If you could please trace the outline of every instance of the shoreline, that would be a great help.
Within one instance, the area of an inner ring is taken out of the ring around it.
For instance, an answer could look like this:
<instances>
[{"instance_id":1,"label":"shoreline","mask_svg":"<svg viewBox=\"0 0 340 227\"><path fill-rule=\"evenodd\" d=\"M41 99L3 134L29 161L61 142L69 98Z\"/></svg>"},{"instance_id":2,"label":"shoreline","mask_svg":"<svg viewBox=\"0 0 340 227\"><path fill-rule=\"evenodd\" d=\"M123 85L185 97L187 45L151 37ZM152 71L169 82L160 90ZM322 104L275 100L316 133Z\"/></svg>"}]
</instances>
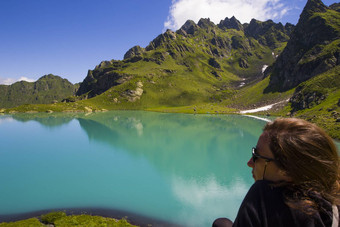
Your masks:
<instances>
[{"instance_id":1,"label":"shoreline","mask_svg":"<svg viewBox=\"0 0 340 227\"><path fill-rule=\"evenodd\" d=\"M152 226L167 227L182 227L181 225L174 223L154 218L145 216L127 211L105 208L92 208L89 207L85 208L69 208L61 209L63 208L51 209L47 209L35 211L20 213L4 215L0 215L0 223L5 222L13 222L27 219L35 217L39 219L40 216L46 214L53 212L62 211L69 215L81 215L83 214L88 215L105 217L117 219L126 219L130 224L139 226L144 227Z\"/></svg>"}]
</instances>

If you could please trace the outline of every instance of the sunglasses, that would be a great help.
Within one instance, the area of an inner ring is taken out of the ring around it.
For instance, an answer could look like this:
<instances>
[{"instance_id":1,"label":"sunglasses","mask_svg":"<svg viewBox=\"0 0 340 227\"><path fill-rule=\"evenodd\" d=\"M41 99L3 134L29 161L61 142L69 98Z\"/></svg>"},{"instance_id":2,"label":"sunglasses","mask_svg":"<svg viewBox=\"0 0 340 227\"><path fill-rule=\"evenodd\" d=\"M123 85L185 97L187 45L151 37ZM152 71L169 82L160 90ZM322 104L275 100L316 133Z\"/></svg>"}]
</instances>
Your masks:
<instances>
[{"instance_id":1,"label":"sunglasses","mask_svg":"<svg viewBox=\"0 0 340 227\"><path fill-rule=\"evenodd\" d=\"M259 158L261 158L265 160L266 162L275 161L275 159L266 157L264 156L260 156L262 155L257 154L257 149L258 148L254 147L252 149L252 160L255 164L255 161Z\"/></svg>"}]
</instances>

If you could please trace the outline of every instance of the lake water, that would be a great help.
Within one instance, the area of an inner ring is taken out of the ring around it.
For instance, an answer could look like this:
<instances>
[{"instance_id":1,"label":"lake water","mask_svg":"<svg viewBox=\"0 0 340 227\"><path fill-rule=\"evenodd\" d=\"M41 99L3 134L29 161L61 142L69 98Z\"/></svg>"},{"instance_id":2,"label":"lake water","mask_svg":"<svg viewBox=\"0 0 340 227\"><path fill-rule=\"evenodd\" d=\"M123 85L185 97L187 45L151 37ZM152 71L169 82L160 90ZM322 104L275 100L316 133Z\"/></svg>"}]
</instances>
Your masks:
<instances>
[{"instance_id":1,"label":"lake water","mask_svg":"<svg viewBox=\"0 0 340 227\"><path fill-rule=\"evenodd\" d=\"M227 217L234 220L242 200L252 183L251 170L246 164L251 155L251 148L255 145L266 121L245 116L231 115L194 115L157 113L137 111L115 111L111 112L86 114L17 114L12 116L0 115L0 219L10 215L45 210L78 208L78 210L100 209L120 211L132 219L136 216L144 217L148 220L156 220L184 226L210 226L214 219L221 217Z\"/></svg>"}]
</instances>

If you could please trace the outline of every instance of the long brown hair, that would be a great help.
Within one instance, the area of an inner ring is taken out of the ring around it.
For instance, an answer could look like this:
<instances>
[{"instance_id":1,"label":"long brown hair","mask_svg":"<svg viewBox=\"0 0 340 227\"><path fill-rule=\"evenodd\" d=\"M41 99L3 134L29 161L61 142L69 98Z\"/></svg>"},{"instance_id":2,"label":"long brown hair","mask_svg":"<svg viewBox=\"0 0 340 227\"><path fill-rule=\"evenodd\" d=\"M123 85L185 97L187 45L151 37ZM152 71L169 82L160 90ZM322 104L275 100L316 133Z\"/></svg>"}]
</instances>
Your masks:
<instances>
[{"instance_id":1,"label":"long brown hair","mask_svg":"<svg viewBox=\"0 0 340 227\"><path fill-rule=\"evenodd\" d=\"M326 200L331 204L340 205L340 161L337 149L333 141L322 129L311 123L301 119L291 118L281 118L267 124L264 129L268 136L269 140L269 146L276 160L276 164L293 180L287 184L291 192L286 194L286 203L291 207L297 208L309 214L319 210L318 198L322 198Z\"/></svg>"}]
</instances>

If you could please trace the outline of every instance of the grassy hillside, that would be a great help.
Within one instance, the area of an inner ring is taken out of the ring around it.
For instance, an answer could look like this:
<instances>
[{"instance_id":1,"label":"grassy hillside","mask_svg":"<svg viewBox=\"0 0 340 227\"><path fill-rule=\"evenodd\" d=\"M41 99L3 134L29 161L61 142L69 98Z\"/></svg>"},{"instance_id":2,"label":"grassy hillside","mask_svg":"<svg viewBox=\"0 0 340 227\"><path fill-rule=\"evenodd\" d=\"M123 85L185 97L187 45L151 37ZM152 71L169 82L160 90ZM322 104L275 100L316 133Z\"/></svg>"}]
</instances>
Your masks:
<instances>
[{"instance_id":1,"label":"grassy hillside","mask_svg":"<svg viewBox=\"0 0 340 227\"><path fill-rule=\"evenodd\" d=\"M293 95L289 104L286 108L276 113L282 116L293 116L305 119L318 125L323 128L334 138L340 139L340 78L339 76L340 66L338 66L309 80L299 85L296 89L294 95Z\"/></svg>"},{"instance_id":2,"label":"grassy hillside","mask_svg":"<svg viewBox=\"0 0 340 227\"><path fill-rule=\"evenodd\" d=\"M74 85L67 80L60 77L50 74L42 77L35 82L29 82L23 81L17 82L11 85L0 85L0 108L8 108L17 106L25 104L43 104L62 101L66 97L74 95L79 85Z\"/></svg>"},{"instance_id":3,"label":"grassy hillside","mask_svg":"<svg viewBox=\"0 0 340 227\"><path fill-rule=\"evenodd\" d=\"M176 32L169 30L155 38L147 47L143 48L137 46L130 49L125 55L123 61L105 61L99 64L94 70L90 70L77 92L78 99L87 99L92 98L105 105L111 105L115 108L129 108L139 109L160 107L164 106L173 107L220 102L231 97L241 82L248 83L263 77L263 66L272 64L275 60L275 56L279 54L287 43L289 33L282 24L276 24L272 21L262 22L254 20L248 25L244 27L234 18L234 22L239 24L236 29L214 24L208 19L202 19L196 24L192 21L188 21ZM143 91L137 98L134 94L138 82L142 86L138 91Z\"/></svg>"}]
</instances>

